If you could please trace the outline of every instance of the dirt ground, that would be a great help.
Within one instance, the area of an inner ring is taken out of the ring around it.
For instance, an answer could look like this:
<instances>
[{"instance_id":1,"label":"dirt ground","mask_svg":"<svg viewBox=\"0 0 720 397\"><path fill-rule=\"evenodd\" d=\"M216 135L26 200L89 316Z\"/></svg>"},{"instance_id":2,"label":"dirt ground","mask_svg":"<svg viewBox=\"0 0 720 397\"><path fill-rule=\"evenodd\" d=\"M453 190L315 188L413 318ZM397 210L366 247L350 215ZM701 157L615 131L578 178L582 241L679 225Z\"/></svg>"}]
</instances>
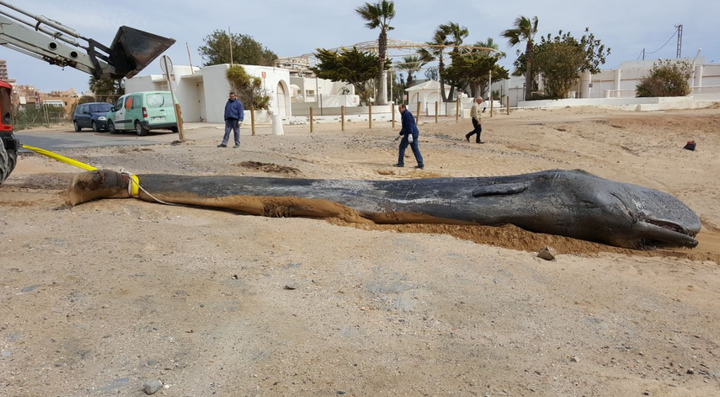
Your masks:
<instances>
[{"instance_id":1,"label":"dirt ground","mask_svg":"<svg viewBox=\"0 0 720 397\"><path fill-rule=\"evenodd\" d=\"M231 212L155 204L132 199L102 200L75 206L66 204L66 185L81 170L32 154L23 154L13 175L0 188L0 396L142 396L145 381L160 379L166 386L155 395L181 396L720 396L720 155L720 108L704 110L640 113L589 108L523 111L483 118L483 145L466 142L463 136L471 128L468 120L421 118L421 149L427 165L423 171L393 168L398 145L389 122L348 123L343 133L338 123L286 127L284 136L271 135L268 127L259 128L256 137L244 125L241 149L217 149L222 132L214 127L187 131L184 144L64 150L59 153L101 168L146 173L296 177L339 179L379 179L509 175L552 169L582 169L603 177L658 189L677 196L703 219L697 249L633 251L555 236L530 233L511 226L497 228L437 225L353 225L337 220L245 216ZM555 261L541 260L536 252L548 244L560 252ZM697 141L696 152L681 149L690 139ZM405 165L415 165L410 152Z\"/></svg>"}]
</instances>

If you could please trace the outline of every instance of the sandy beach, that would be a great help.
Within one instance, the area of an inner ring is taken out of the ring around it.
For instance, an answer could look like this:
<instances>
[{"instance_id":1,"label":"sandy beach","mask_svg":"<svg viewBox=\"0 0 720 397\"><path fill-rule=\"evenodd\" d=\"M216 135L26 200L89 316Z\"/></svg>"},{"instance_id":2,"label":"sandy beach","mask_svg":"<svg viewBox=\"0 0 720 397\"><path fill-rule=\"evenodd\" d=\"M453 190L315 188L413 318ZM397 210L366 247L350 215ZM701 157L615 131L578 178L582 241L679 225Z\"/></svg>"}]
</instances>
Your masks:
<instances>
[{"instance_id":1,"label":"sandy beach","mask_svg":"<svg viewBox=\"0 0 720 397\"><path fill-rule=\"evenodd\" d=\"M528 232L513 226L401 225L356 224L337 219L273 218L123 199L107 199L74 206L67 204L67 185L80 170L34 154L22 154L15 172L0 188L0 295L0 396L141 396L144 382L157 379L166 385L155 395L178 396L707 396L720 395L720 161L720 107L710 109L660 112L626 112L594 108L519 111L483 117L483 145L465 142L471 121L421 117L419 127L425 170L417 170L410 149L404 169L391 166L397 159L396 131L389 122L347 123L345 133L334 123L285 126L285 136L272 135L269 126L259 127L254 137L244 124L240 149L217 148L223 131L206 127L186 131L186 142L176 144L65 150L59 153L100 168L145 173L193 175L234 175L337 179L387 179L512 175L552 169L581 169L604 178L645 186L673 194L696 212L703 222L697 248L636 251L562 237ZM536 253L547 245L559 252L555 261L540 260ZM698 142L696 151L682 149L689 139Z\"/></svg>"}]
</instances>

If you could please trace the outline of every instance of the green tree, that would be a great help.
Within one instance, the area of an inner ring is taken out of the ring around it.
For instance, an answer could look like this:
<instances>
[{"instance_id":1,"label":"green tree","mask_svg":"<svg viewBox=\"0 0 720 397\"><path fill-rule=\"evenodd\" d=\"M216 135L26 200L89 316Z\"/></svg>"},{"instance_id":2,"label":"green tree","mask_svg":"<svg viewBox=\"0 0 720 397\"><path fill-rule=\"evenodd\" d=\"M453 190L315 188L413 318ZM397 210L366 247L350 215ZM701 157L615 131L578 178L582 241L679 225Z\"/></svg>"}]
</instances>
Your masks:
<instances>
[{"instance_id":1,"label":"green tree","mask_svg":"<svg viewBox=\"0 0 720 397\"><path fill-rule=\"evenodd\" d=\"M439 28L443 30L447 38L447 42L454 46L450 54L459 54L459 48L463 43L464 39L470 34L466 27L462 27L458 24L453 22L449 22L446 24L440 25ZM445 95L444 87L441 87L441 94L444 101L453 100L455 85L457 85L459 81L454 81L450 84L451 86L450 91L448 96Z\"/></svg>"},{"instance_id":2,"label":"green tree","mask_svg":"<svg viewBox=\"0 0 720 397\"><path fill-rule=\"evenodd\" d=\"M526 49L524 55L526 86L525 99L530 101L534 78L532 65L533 61L533 55L534 37L537 32L538 20L537 16L533 17L532 20L524 16L516 18L514 24L514 28L501 32L501 36L507 39L510 46L512 47L524 41L526 44Z\"/></svg>"},{"instance_id":3,"label":"green tree","mask_svg":"<svg viewBox=\"0 0 720 397\"><path fill-rule=\"evenodd\" d=\"M352 50L343 49L342 52L318 48L315 56L318 61L315 67L311 68L318 77L331 80L337 82L346 82L353 85L362 102L367 104L369 99L372 94L372 90L368 88L368 82L374 79L378 76L379 64L379 56L369 52L359 51L354 46ZM388 67L388 61L384 67Z\"/></svg>"},{"instance_id":4,"label":"green tree","mask_svg":"<svg viewBox=\"0 0 720 397\"><path fill-rule=\"evenodd\" d=\"M385 71L387 55L387 32L394 29L389 23L395 16L394 1L383 0L375 4L367 3L362 6L357 8L356 11L363 19L367 21L366 26L370 29L380 28L380 33L378 39L378 78L379 92L375 102L379 105L387 105L387 87L385 75Z\"/></svg>"},{"instance_id":5,"label":"green tree","mask_svg":"<svg viewBox=\"0 0 720 397\"><path fill-rule=\"evenodd\" d=\"M399 62L395 64L396 69L405 71L407 74L407 80L406 87L411 87L414 79L413 74L421 70L421 69L426 63L417 55L410 56L403 57L403 62Z\"/></svg>"},{"instance_id":6,"label":"green tree","mask_svg":"<svg viewBox=\"0 0 720 397\"><path fill-rule=\"evenodd\" d=\"M439 67L430 67L425 70L424 76L429 80L438 81L440 80Z\"/></svg>"},{"instance_id":7,"label":"green tree","mask_svg":"<svg viewBox=\"0 0 720 397\"><path fill-rule=\"evenodd\" d=\"M576 85L581 73L588 71L594 75L600 71L599 66L605 63L607 57L610 53L610 49L605 47L600 40L595 38L587 27L585 33L580 40L575 39L569 32L564 34L561 30L554 38L549 34L545 37L541 37L541 41L535 48L533 67L538 73L542 73L546 97L557 99L566 98L569 91Z\"/></svg>"},{"instance_id":8,"label":"green tree","mask_svg":"<svg viewBox=\"0 0 720 397\"><path fill-rule=\"evenodd\" d=\"M263 46L250 35L238 34L232 34L232 64L238 64L268 66L272 66L277 58L275 53ZM223 30L216 30L204 38L204 45L200 46L198 50L204 62L204 66L208 66L222 64L230 64L230 49L231 43L229 34Z\"/></svg>"},{"instance_id":9,"label":"green tree","mask_svg":"<svg viewBox=\"0 0 720 397\"><path fill-rule=\"evenodd\" d=\"M648 75L642 79L636 88L636 93L637 97L657 97L680 96L688 96L691 92L688 81L692 75L692 67L690 63L686 61L681 61L661 60L654 64Z\"/></svg>"},{"instance_id":10,"label":"green tree","mask_svg":"<svg viewBox=\"0 0 720 397\"><path fill-rule=\"evenodd\" d=\"M488 51L484 50L475 50L465 53L451 53L452 64L444 71L447 78L457 82L462 87L469 86L472 97L483 96L488 88L489 78L492 73L493 80L508 79L508 71L497 64L502 55L497 53L492 54Z\"/></svg>"},{"instance_id":11,"label":"green tree","mask_svg":"<svg viewBox=\"0 0 720 397\"><path fill-rule=\"evenodd\" d=\"M117 98L125 93L124 81L121 79L102 78L98 79L93 76L90 76L88 84L90 89L95 95L95 101L100 102L110 102L114 103Z\"/></svg>"},{"instance_id":12,"label":"green tree","mask_svg":"<svg viewBox=\"0 0 720 397\"><path fill-rule=\"evenodd\" d=\"M434 32L432 40L426 43L428 47L419 49L417 53L421 60L426 63L437 61L438 65L434 71L431 69L426 70L425 77L431 80L439 80L441 87L441 94L444 102L446 98L444 87L443 72L445 68L445 64L444 51L446 46L450 44L447 36L447 32L441 25Z\"/></svg>"},{"instance_id":13,"label":"green tree","mask_svg":"<svg viewBox=\"0 0 720 397\"><path fill-rule=\"evenodd\" d=\"M256 109L268 109L270 98L269 91L262 89L262 79L248 75L241 65L233 65L227 69L226 75L236 93L237 97L244 106L248 108L252 106Z\"/></svg>"}]
</instances>

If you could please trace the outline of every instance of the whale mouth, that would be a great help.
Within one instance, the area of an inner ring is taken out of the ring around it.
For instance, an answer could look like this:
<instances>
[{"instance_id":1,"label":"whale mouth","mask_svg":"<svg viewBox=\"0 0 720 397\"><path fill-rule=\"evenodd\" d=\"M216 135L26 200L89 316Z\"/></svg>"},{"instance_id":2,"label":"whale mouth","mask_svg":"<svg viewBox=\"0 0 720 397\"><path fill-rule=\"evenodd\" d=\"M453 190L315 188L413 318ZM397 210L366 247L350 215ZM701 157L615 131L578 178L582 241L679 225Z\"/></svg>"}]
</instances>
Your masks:
<instances>
[{"instance_id":1,"label":"whale mouth","mask_svg":"<svg viewBox=\"0 0 720 397\"><path fill-rule=\"evenodd\" d=\"M642 248L661 247L684 247L693 248L697 246L698 242L694 237L698 233L689 230L681 225L673 222L652 219L648 219L638 223L642 232L643 238L641 244Z\"/></svg>"}]
</instances>

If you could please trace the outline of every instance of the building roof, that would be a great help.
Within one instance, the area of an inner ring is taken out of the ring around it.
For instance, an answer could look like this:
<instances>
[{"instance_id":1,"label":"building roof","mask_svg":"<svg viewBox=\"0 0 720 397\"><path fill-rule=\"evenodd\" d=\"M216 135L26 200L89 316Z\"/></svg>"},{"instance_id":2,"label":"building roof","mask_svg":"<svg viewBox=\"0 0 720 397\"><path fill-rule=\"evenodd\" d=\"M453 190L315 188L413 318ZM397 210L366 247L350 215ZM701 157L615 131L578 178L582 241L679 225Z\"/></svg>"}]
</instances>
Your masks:
<instances>
[{"instance_id":1,"label":"building roof","mask_svg":"<svg viewBox=\"0 0 720 397\"><path fill-rule=\"evenodd\" d=\"M439 91L440 89L440 83L434 80L430 80L425 82L411 87L406 89L406 91ZM446 86L446 90L447 92L447 88Z\"/></svg>"}]
</instances>

